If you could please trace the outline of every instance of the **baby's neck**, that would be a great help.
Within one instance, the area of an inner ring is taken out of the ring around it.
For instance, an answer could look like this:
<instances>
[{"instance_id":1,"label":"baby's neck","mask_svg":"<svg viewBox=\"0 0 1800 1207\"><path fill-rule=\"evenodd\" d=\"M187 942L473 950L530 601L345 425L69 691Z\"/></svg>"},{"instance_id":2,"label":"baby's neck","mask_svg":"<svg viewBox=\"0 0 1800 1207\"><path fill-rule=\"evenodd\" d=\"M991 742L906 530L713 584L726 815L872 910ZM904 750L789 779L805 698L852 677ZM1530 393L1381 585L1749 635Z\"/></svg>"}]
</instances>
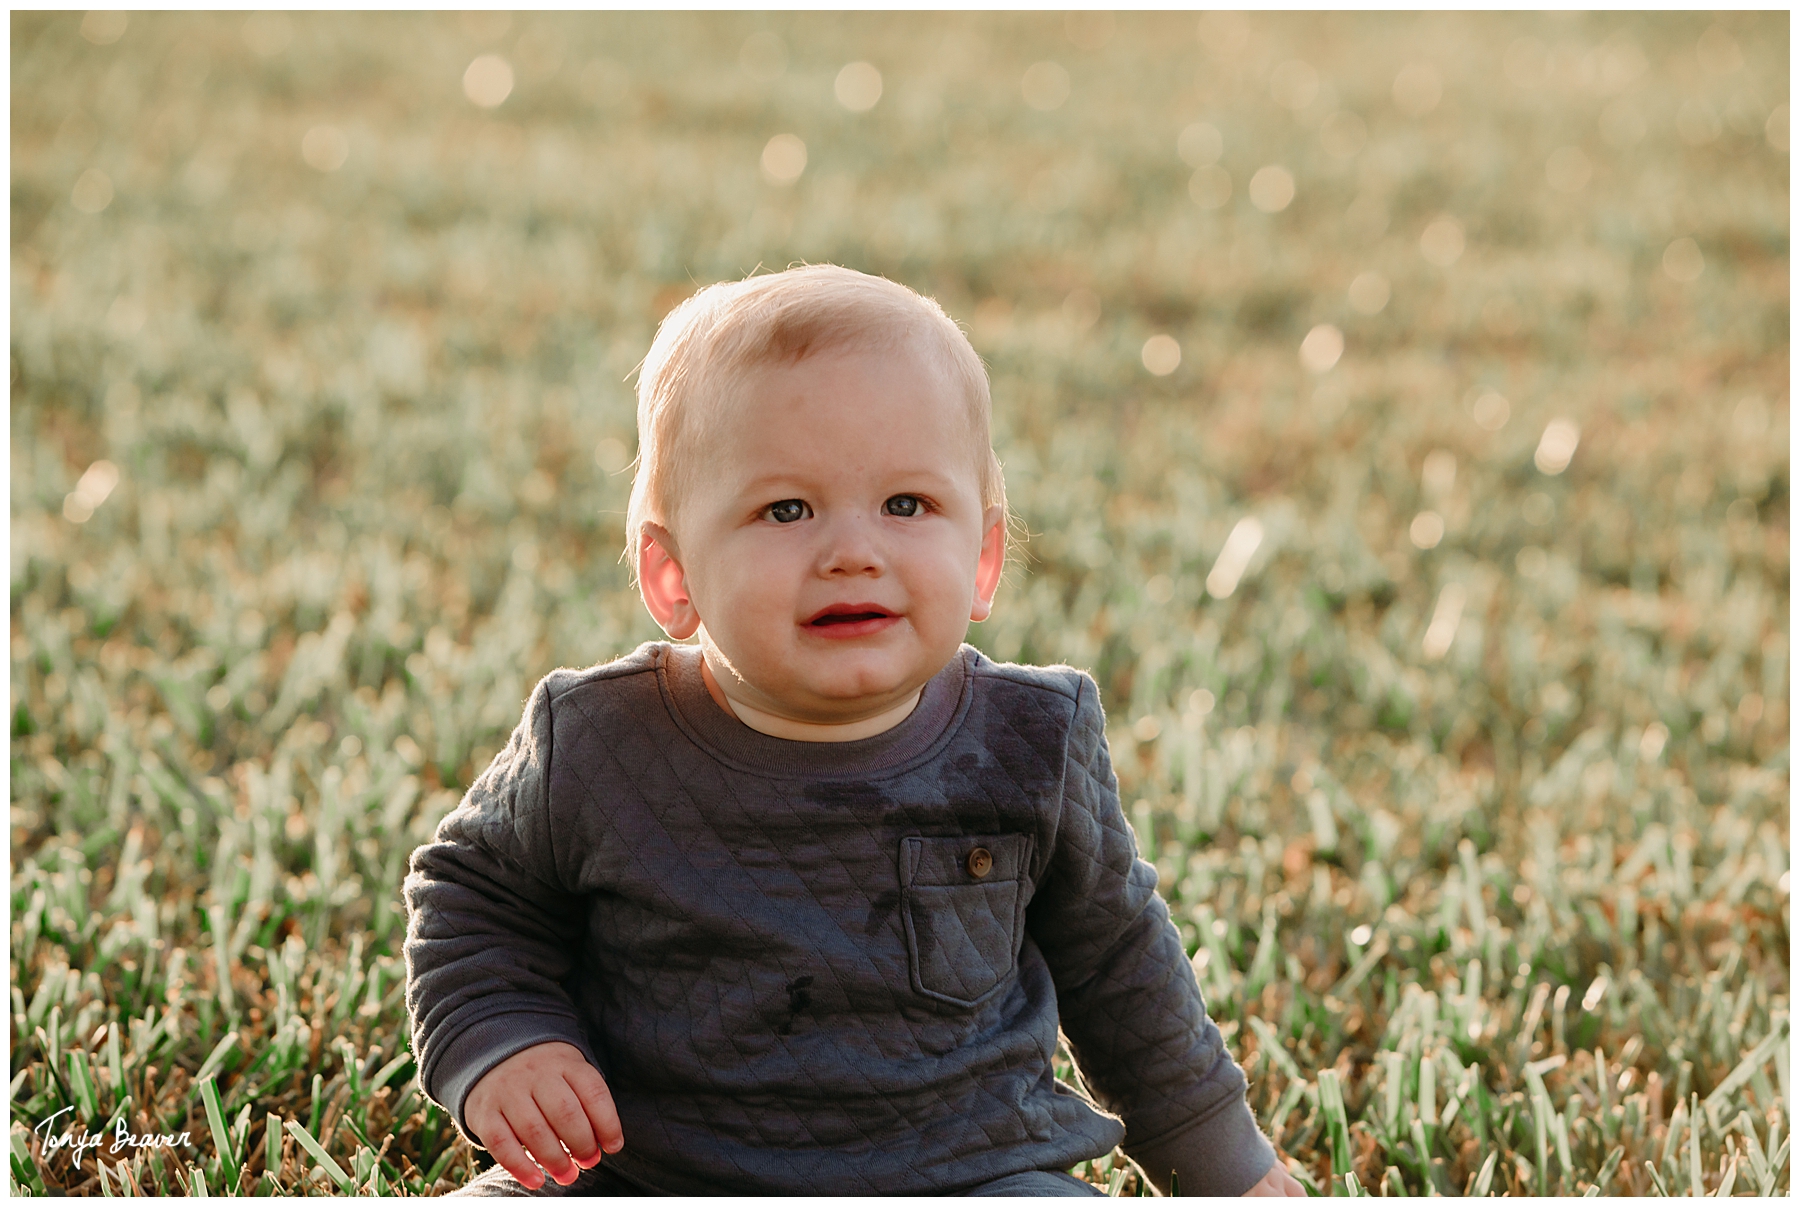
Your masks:
<instances>
[{"instance_id":1,"label":"baby's neck","mask_svg":"<svg viewBox=\"0 0 1800 1207\"><path fill-rule=\"evenodd\" d=\"M707 660L702 656L702 674L708 692L720 707L750 728L766 735L789 740L815 742L847 742L875 736L900 724L915 708L922 693L922 688L898 704L874 716L847 723L815 723L798 721L761 711L730 697L714 674Z\"/></svg>"}]
</instances>

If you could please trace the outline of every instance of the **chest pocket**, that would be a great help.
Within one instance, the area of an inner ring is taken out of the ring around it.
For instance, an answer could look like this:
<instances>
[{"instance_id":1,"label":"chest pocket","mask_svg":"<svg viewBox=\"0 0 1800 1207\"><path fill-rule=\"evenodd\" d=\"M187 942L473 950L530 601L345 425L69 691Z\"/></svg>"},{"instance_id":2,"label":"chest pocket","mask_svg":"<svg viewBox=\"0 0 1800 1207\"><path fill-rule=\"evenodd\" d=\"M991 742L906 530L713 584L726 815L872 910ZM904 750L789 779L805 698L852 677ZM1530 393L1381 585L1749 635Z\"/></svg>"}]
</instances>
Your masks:
<instances>
[{"instance_id":1,"label":"chest pocket","mask_svg":"<svg viewBox=\"0 0 1800 1207\"><path fill-rule=\"evenodd\" d=\"M913 989L924 996L959 1006L974 1006L998 989L1015 965L1021 940L1026 892L1025 877L1032 845L1030 834L909 838L902 839L899 855L903 923L907 941Z\"/></svg>"}]
</instances>

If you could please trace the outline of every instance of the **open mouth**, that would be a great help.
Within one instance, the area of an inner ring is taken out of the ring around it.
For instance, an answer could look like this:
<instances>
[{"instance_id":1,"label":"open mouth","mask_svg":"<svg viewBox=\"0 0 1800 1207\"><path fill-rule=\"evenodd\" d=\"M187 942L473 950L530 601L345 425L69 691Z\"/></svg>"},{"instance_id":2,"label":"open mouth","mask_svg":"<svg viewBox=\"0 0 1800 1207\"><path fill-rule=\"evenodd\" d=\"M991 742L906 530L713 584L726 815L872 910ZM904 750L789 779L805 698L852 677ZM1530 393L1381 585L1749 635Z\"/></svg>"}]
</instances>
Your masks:
<instances>
[{"instance_id":1,"label":"open mouth","mask_svg":"<svg viewBox=\"0 0 1800 1207\"><path fill-rule=\"evenodd\" d=\"M807 623L812 628L828 628L862 625L896 618L895 614L877 605L860 603L842 605L833 605L814 615Z\"/></svg>"}]
</instances>

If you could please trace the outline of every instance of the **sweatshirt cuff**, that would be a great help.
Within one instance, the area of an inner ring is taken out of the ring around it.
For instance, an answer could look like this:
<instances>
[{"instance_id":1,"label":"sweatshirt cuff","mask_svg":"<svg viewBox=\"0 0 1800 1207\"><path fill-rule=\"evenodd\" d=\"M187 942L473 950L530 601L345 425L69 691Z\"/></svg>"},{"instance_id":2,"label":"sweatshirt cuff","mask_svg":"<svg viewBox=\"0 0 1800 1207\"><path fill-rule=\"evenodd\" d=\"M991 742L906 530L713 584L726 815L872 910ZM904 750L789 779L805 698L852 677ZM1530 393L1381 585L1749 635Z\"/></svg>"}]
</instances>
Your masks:
<instances>
[{"instance_id":1,"label":"sweatshirt cuff","mask_svg":"<svg viewBox=\"0 0 1800 1207\"><path fill-rule=\"evenodd\" d=\"M464 1117L464 1106L468 1093L481 1078L503 1061L532 1046L548 1042L566 1042L578 1048L590 1065L599 1066L577 1020L568 1015L510 1010L478 1021L452 1038L434 1064L433 1083L426 1092L449 1112L461 1133L479 1148L482 1142L469 1130Z\"/></svg>"},{"instance_id":2,"label":"sweatshirt cuff","mask_svg":"<svg viewBox=\"0 0 1800 1207\"><path fill-rule=\"evenodd\" d=\"M1181 1196L1240 1196L1253 1186L1277 1163L1276 1153L1267 1138L1263 1135L1246 1100L1241 1097L1214 1115L1182 1130L1141 1145L1132 1145L1128 1137L1125 1150L1164 1195L1170 1192L1172 1172L1178 1175Z\"/></svg>"}]
</instances>

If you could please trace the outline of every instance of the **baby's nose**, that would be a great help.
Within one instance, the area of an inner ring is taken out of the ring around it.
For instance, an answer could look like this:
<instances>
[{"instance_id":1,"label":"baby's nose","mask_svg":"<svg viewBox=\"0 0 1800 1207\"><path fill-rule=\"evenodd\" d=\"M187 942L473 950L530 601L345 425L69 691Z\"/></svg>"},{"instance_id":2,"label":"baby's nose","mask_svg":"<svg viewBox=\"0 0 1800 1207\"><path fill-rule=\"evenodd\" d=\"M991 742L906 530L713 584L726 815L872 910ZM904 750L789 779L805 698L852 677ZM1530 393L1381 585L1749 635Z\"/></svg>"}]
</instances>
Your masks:
<instances>
[{"instance_id":1,"label":"baby's nose","mask_svg":"<svg viewBox=\"0 0 1800 1207\"><path fill-rule=\"evenodd\" d=\"M847 518L828 526L820 566L821 572L832 575L881 574L886 566L878 536L873 525L859 519Z\"/></svg>"}]
</instances>

